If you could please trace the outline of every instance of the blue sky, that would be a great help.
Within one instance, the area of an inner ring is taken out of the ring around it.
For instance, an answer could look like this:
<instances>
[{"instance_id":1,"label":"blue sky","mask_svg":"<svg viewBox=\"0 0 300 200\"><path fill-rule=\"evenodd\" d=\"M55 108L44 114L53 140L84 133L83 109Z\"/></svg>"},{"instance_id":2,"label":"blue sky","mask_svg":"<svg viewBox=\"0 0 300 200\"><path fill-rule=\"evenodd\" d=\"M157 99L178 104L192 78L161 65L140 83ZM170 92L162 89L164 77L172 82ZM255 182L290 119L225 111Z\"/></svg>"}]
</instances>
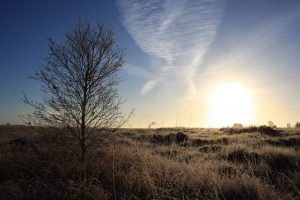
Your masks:
<instances>
[{"instance_id":1,"label":"blue sky","mask_svg":"<svg viewBox=\"0 0 300 200\"><path fill-rule=\"evenodd\" d=\"M127 49L124 68L120 75L126 80L120 84L120 94L126 101L123 108L126 112L135 107L135 115L128 124L129 127L144 127L154 121L160 126L211 126L214 115L211 117L212 97L217 98L214 92L218 86L230 82L237 83L251 94L252 118L244 122L248 124L265 124L270 120L282 127L288 122L293 124L300 119L300 94L299 90L300 60L299 54L300 50L300 2L296 0L260 0L254 1L230 0L226 1L160 0L140 1L136 0L98 1L22 1L2 1L0 12L0 125L7 122L21 123L17 115L31 111L29 107L23 104L20 99L22 90L32 97L37 99L41 96L38 83L26 78L37 69L42 57L47 55L47 37L51 36L58 40L62 39L79 17L87 18L92 23L102 21L113 28L118 45Z\"/></svg>"}]
</instances>

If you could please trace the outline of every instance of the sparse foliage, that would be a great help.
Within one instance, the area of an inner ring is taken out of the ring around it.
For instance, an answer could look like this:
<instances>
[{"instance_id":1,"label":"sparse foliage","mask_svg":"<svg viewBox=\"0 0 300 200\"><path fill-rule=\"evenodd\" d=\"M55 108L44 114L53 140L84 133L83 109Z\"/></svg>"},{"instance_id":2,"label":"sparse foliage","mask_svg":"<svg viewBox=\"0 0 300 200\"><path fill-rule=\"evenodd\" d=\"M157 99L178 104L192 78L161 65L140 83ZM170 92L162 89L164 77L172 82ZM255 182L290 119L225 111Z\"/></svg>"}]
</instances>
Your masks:
<instances>
[{"instance_id":1,"label":"sparse foliage","mask_svg":"<svg viewBox=\"0 0 300 200\"><path fill-rule=\"evenodd\" d=\"M31 77L42 84L43 102L32 101L24 95L24 102L34 107L35 112L22 118L29 124L47 125L67 128L73 137L78 141L81 151L80 157L82 162L85 162L86 151L98 137L99 133L103 133L111 128L117 128L121 126L125 123L132 112L128 115L123 114L120 110L122 102L118 94L117 87L120 81L117 73L121 68L124 62L124 53L122 49L116 47L112 30L102 23L98 23L96 27L92 27L88 21L79 20L74 29L65 35L65 39L61 42L57 42L50 38L48 39L49 45L49 55L45 57L38 71Z\"/></svg>"},{"instance_id":2,"label":"sparse foliage","mask_svg":"<svg viewBox=\"0 0 300 200\"><path fill-rule=\"evenodd\" d=\"M272 121L268 121L268 126L272 128L276 128L276 126Z\"/></svg>"},{"instance_id":3,"label":"sparse foliage","mask_svg":"<svg viewBox=\"0 0 300 200\"><path fill-rule=\"evenodd\" d=\"M152 122L148 125L148 129L153 128L158 125L158 123L153 121L154 122Z\"/></svg>"},{"instance_id":4,"label":"sparse foliage","mask_svg":"<svg viewBox=\"0 0 300 200\"><path fill-rule=\"evenodd\" d=\"M295 124L295 128L300 128L300 122L298 122Z\"/></svg>"},{"instance_id":5,"label":"sparse foliage","mask_svg":"<svg viewBox=\"0 0 300 200\"><path fill-rule=\"evenodd\" d=\"M233 128L243 128L243 125L240 123L234 123L233 126Z\"/></svg>"}]
</instances>

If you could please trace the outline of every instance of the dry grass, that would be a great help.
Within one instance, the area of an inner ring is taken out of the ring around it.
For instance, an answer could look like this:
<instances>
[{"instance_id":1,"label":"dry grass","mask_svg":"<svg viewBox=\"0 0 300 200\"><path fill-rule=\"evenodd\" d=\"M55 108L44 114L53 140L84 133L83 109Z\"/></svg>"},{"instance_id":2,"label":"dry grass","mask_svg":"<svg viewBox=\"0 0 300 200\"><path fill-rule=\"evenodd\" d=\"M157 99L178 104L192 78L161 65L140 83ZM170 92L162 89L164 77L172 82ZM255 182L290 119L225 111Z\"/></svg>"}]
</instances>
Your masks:
<instances>
[{"instance_id":1,"label":"dry grass","mask_svg":"<svg viewBox=\"0 0 300 200\"><path fill-rule=\"evenodd\" d=\"M87 164L83 166L76 157L76 144L68 137L63 135L61 130L55 129L42 129L26 127L2 126L0 130L0 199L273 199L300 199L300 154L299 145L300 135L298 130L290 130L281 132L277 135L265 134L257 132L229 132L225 130L211 129L123 129L107 138L96 146L89 152ZM182 132L186 136L176 136L177 132Z\"/></svg>"}]
</instances>

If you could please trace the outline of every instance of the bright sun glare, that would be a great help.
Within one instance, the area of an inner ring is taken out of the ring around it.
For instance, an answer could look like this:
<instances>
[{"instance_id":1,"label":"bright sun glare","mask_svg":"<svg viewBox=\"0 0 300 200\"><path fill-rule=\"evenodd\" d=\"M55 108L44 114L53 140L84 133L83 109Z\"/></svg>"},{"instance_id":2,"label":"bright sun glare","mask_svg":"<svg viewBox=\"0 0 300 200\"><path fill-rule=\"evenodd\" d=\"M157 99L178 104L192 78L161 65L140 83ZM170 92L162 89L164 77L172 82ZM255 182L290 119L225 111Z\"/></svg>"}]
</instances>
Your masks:
<instances>
[{"instance_id":1,"label":"bright sun glare","mask_svg":"<svg viewBox=\"0 0 300 200\"><path fill-rule=\"evenodd\" d=\"M211 123L210 125L214 127L229 126L233 125L234 123L249 124L253 121L253 105L252 96L249 90L248 90L238 83L233 83L223 83L216 87L211 97L210 102L210 107Z\"/></svg>"}]
</instances>

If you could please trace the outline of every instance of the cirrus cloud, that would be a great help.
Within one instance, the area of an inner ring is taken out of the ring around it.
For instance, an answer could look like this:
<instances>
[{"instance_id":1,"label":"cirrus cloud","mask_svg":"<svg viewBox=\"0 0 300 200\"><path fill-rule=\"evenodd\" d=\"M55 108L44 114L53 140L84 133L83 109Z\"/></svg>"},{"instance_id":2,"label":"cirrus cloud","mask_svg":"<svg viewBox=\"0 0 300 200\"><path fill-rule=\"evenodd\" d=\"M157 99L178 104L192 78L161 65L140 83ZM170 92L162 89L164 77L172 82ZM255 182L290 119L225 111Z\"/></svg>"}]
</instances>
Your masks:
<instances>
[{"instance_id":1,"label":"cirrus cloud","mask_svg":"<svg viewBox=\"0 0 300 200\"><path fill-rule=\"evenodd\" d=\"M157 74L153 74L146 69L137 70L138 67L134 67L135 75L142 77L147 79L141 90L142 95L148 93L159 83L169 82L175 80L179 80L186 85L187 91L194 90L193 79L199 68L206 54L216 35L218 26L219 26L224 8L224 1L208 0L195 1L187 0L119 0L117 4L121 14L121 19L124 26L129 33L144 53L164 60L166 64L162 66L158 66L159 69L155 70ZM128 68L129 73L133 71ZM151 77L148 75L151 73Z\"/></svg>"}]
</instances>

